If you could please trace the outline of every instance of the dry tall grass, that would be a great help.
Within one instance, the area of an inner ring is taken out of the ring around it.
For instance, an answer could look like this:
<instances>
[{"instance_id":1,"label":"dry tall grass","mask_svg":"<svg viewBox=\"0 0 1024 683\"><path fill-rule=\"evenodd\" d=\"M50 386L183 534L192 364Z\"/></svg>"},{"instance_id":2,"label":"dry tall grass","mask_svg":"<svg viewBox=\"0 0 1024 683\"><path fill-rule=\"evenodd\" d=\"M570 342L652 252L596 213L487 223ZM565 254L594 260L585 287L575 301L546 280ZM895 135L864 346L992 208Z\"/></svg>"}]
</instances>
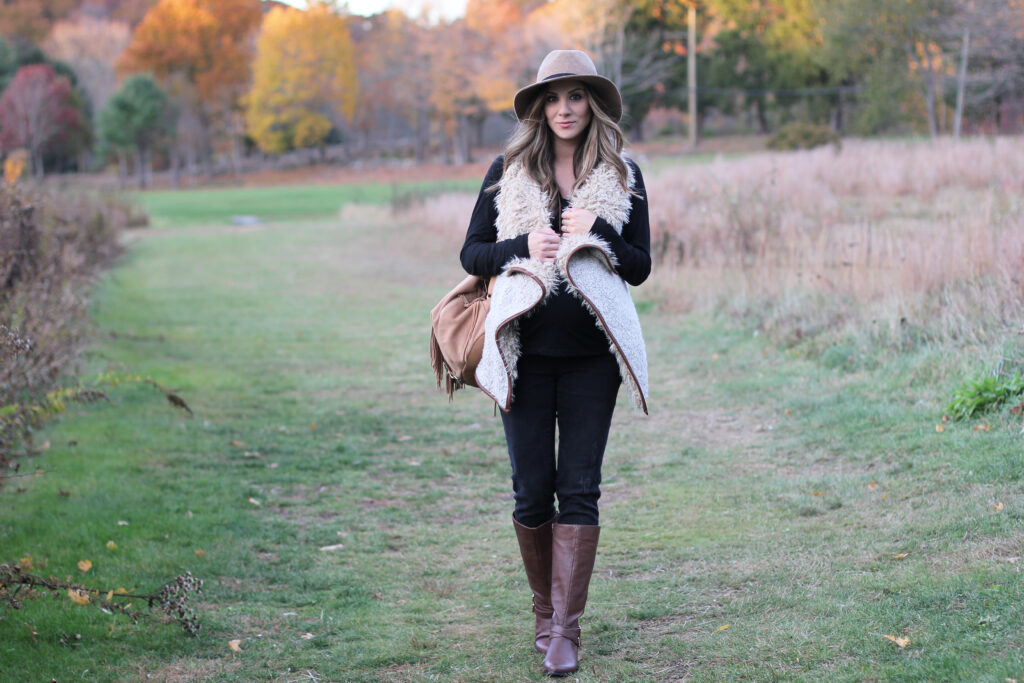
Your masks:
<instances>
[{"instance_id":1,"label":"dry tall grass","mask_svg":"<svg viewBox=\"0 0 1024 683\"><path fill-rule=\"evenodd\" d=\"M1024 139L1003 138L937 142L847 141L838 153L830 147L800 152L769 152L699 164L678 164L647 175L655 270L645 292L669 310L726 311L755 319L763 329L784 342L820 336L824 344L840 336L868 334L874 341L904 345L930 340L956 344L986 344L1021 325L1024 258ZM427 200L406 215L454 246L462 237L475 198L467 195L445 195Z\"/></svg>"},{"instance_id":2,"label":"dry tall grass","mask_svg":"<svg viewBox=\"0 0 1024 683\"><path fill-rule=\"evenodd\" d=\"M802 152L770 153L668 169L647 181L651 204L653 247L660 266L653 283L661 298L687 308L725 307L757 313L768 332L799 338L827 329L840 334L868 330L884 339L906 341L908 327L927 340L982 342L996 330L1019 325L1024 261L1024 139L997 139L937 143L848 141L838 154L830 148Z\"/></svg>"}]
</instances>

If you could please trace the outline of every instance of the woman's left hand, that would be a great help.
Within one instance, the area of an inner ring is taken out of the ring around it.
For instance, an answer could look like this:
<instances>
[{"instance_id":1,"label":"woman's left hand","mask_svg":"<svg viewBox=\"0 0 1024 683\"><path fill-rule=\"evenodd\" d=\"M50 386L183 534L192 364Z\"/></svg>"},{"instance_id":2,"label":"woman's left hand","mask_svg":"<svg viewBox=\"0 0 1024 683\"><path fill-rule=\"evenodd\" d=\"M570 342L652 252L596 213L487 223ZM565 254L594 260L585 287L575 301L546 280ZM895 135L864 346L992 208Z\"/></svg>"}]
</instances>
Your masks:
<instances>
[{"instance_id":1,"label":"woman's left hand","mask_svg":"<svg viewBox=\"0 0 1024 683\"><path fill-rule=\"evenodd\" d=\"M562 213L561 222L561 230L564 235L584 235L589 233L597 218L596 214L588 210L579 208L568 208Z\"/></svg>"}]
</instances>

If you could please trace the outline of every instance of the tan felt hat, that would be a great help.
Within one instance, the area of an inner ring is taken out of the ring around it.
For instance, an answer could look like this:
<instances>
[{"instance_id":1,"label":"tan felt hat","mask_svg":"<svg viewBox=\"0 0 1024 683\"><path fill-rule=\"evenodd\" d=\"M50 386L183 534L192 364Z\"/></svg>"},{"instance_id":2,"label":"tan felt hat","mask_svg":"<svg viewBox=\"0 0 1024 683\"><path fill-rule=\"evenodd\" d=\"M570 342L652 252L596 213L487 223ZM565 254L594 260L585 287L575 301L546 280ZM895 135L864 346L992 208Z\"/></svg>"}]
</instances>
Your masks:
<instances>
[{"instance_id":1,"label":"tan felt hat","mask_svg":"<svg viewBox=\"0 0 1024 683\"><path fill-rule=\"evenodd\" d=\"M556 50L549 53L542 62L538 70L536 82L519 90L514 97L514 108L517 118L522 120L533 99L546 89L551 83L563 80L579 80L588 85L596 97L601 101L602 107L614 121L619 122L622 112L622 105L620 93L612 81L598 74L594 63L586 53L578 50Z\"/></svg>"}]
</instances>

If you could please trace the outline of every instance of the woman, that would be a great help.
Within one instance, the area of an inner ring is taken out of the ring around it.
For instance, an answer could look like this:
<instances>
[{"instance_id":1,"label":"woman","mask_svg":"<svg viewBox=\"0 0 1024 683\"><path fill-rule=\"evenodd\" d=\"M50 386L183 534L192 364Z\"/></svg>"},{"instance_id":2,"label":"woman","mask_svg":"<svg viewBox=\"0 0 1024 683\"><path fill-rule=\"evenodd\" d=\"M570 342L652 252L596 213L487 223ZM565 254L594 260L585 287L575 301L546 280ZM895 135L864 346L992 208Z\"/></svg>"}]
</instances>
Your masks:
<instances>
[{"instance_id":1,"label":"woman","mask_svg":"<svg viewBox=\"0 0 1024 683\"><path fill-rule=\"evenodd\" d=\"M461 255L462 266L472 275L497 275L486 322L483 355L475 377L480 388L500 406L511 463L515 505L513 521L533 598L536 649L545 655L543 670L550 675L564 675L578 670L579 618L584 610L599 537L598 503L601 465L619 385L625 383L635 407L647 412L647 363L639 321L626 284L640 285L650 273L649 220L643 181L637 165L622 156L621 99L615 84L599 75L589 56L577 50L558 50L546 55L535 82L517 92L513 104L519 124L504 152L490 167L474 210Z\"/></svg>"}]
</instances>

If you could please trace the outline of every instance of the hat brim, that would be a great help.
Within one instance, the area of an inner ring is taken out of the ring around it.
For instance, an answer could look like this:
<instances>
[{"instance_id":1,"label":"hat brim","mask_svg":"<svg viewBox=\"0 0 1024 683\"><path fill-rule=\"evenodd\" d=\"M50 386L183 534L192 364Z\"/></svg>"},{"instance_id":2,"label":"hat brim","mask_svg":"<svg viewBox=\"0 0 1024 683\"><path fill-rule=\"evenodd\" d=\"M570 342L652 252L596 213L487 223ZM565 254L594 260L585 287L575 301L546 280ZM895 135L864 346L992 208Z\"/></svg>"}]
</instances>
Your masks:
<instances>
[{"instance_id":1,"label":"hat brim","mask_svg":"<svg viewBox=\"0 0 1024 683\"><path fill-rule=\"evenodd\" d=\"M617 124L620 120L622 113L622 103L620 94L613 82L603 76L595 75L579 75L567 74L567 75L555 77L529 85L517 91L514 97L514 110L518 120L522 121L533 100L553 84L561 81L572 80L580 81L588 85L592 93L599 99L603 109Z\"/></svg>"}]
</instances>

